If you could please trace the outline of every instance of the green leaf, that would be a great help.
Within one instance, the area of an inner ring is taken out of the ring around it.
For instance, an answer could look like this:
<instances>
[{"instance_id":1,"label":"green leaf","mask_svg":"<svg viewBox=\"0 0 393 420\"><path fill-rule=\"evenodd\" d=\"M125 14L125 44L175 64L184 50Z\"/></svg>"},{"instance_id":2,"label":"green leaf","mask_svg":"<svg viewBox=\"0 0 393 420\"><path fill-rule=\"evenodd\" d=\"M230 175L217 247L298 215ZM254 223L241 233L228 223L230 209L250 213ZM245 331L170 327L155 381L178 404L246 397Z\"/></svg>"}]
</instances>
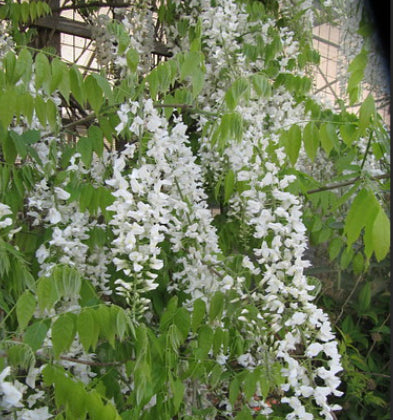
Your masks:
<instances>
[{"instance_id":1,"label":"green leaf","mask_svg":"<svg viewBox=\"0 0 393 420\"><path fill-rule=\"evenodd\" d=\"M260 74L254 74L251 79L253 87L253 88L257 94L263 97L269 97L271 94L271 87L269 82L268 79L264 76Z\"/></svg>"},{"instance_id":2,"label":"green leaf","mask_svg":"<svg viewBox=\"0 0 393 420\"><path fill-rule=\"evenodd\" d=\"M373 223L368 223L365 227L364 235L363 239L364 243L364 253L367 259L369 260L371 256L374 251L372 233L373 235Z\"/></svg>"},{"instance_id":3,"label":"green leaf","mask_svg":"<svg viewBox=\"0 0 393 420\"><path fill-rule=\"evenodd\" d=\"M131 48L127 51L126 57L127 63L127 64L129 68L132 72L136 72L138 67L139 59L139 55L137 51L135 49Z\"/></svg>"},{"instance_id":4,"label":"green leaf","mask_svg":"<svg viewBox=\"0 0 393 420\"><path fill-rule=\"evenodd\" d=\"M10 134L11 133L7 133L4 137L2 147L5 160L8 164L14 164L17 156L17 150L15 146L15 143Z\"/></svg>"},{"instance_id":5,"label":"green leaf","mask_svg":"<svg viewBox=\"0 0 393 420\"><path fill-rule=\"evenodd\" d=\"M28 130L25 132L20 136L24 143L28 145L34 144L41 140L41 136L40 131L36 130Z\"/></svg>"},{"instance_id":6,"label":"green leaf","mask_svg":"<svg viewBox=\"0 0 393 420\"><path fill-rule=\"evenodd\" d=\"M187 339L188 333L191 325L191 321L189 313L185 308L179 308L176 312L174 318L174 323L180 332L182 337L183 342Z\"/></svg>"},{"instance_id":7,"label":"green leaf","mask_svg":"<svg viewBox=\"0 0 393 420\"><path fill-rule=\"evenodd\" d=\"M204 325L199 329L198 336L198 348L197 350L199 359L203 359L207 357L208 353L212 346L213 340L213 331L208 325Z\"/></svg>"},{"instance_id":8,"label":"green leaf","mask_svg":"<svg viewBox=\"0 0 393 420\"><path fill-rule=\"evenodd\" d=\"M121 342L123 340L130 324L130 320L126 313L123 309L119 309L116 319L116 328L117 334Z\"/></svg>"},{"instance_id":9,"label":"green leaf","mask_svg":"<svg viewBox=\"0 0 393 420\"><path fill-rule=\"evenodd\" d=\"M21 330L25 329L33 315L36 308L36 299L29 291L25 291L19 298L16 305L16 313L20 331Z\"/></svg>"},{"instance_id":10,"label":"green leaf","mask_svg":"<svg viewBox=\"0 0 393 420\"><path fill-rule=\"evenodd\" d=\"M215 330L213 340L213 355L216 356L222 352L224 336L224 330L220 328L219 328Z\"/></svg>"},{"instance_id":11,"label":"green leaf","mask_svg":"<svg viewBox=\"0 0 393 420\"><path fill-rule=\"evenodd\" d=\"M103 417L103 405L101 396L94 388L93 390L88 393L87 392L86 401L86 406L89 413L92 419L97 420L105 420Z\"/></svg>"},{"instance_id":12,"label":"green leaf","mask_svg":"<svg viewBox=\"0 0 393 420\"><path fill-rule=\"evenodd\" d=\"M17 191L19 195L19 196L23 197L25 192L20 170L18 170L15 166L12 171L13 184Z\"/></svg>"},{"instance_id":13,"label":"green leaf","mask_svg":"<svg viewBox=\"0 0 393 420\"><path fill-rule=\"evenodd\" d=\"M266 399L268 397L270 390L271 384L267 375L262 374L259 378L259 382L262 396Z\"/></svg>"},{"instance_id":14,"label":"green leaf","mask_svg":"<svg viewBox=\"0 0 393 420\"><path fill-rule=\"evenodd\" d=\"M362 189L355 198L346 216L344 228L344 233L347 237L347 244L350 245L358 238L363 228L374 221L378 211L379 205L373 193L366 189Z\"/></svg>"},{"instance_id":15,"label":"green leaf","mask_svg":"<svg viewBox=\"0 0 393 420\"><path fill-rule=\"evenodd\" d=\"M152 98L156 98L157 94L158 94L159 82L157 73L156 69L149 74L146 80L148 81L149 85L150 93Z\"/></svg>"},{"instance_id":16,"label":"green leaf","mask_svg":"<svg viewBox=\"0 0 393 420\"><path fill-rule=\"evenodd\" d=\"M75 268L71 267L65 266L60 265L55 267L53 271L52 275L57 292L57 296L62 297L71 298L79 296L81 285L81 278L78 272Z\"/></svg>"},{"instance_id":17,"label":"green leaf","mask_svg":"<svg viewBox=\"0 0 393 420\"><path fill-rule=\"evenodd\" d=\"M224 202L227 203L232 195L234 190L235 184L235 173L231 170L229 170L226 174L224 180Z\"/></svg>"},{"instance_id":18,"label":"green leaf","mask_svg":"<svg viewBox=\"0 0 393 420\"><path fill-rule=\"evenodd\" d=\"M41 320L27 327L24 334L23 341L30 346L33 351L35 352L40 349L43 343L49 329L49 322Z\"/></svg>"},{"instance_id":19,"label":"green leaf","mask_svg":"<svg viewBox=\"0 0 393 420\"><path fill-rule=\"evenodd\" d=\"M265 46L265 59L266 63L267 63L272 60L273 60L277 53L282 50L282 47L281 38L278 33L276 33L272 35L272 42L269 44Z\"/></svg>"},{"instance_id":20,"label":"green leaf","mask_svg":"<svg viewBox=\"0 0 393 420\"><path fill-rule=\"evenodd\" d=\"M30 125L32 122L33 113L34 109L34 99L30 94L26 93L21 95L20 95L18 99L20 106L20 114L26 117Z\"/></svg>"},{"instance_id":21,"label":"green leaf","mask_svg":"<svg viewBox=\"0 0 393 420\"><path fill-rule=\"evenodd\" d=\"M98 156L101 157L103 153L104 145L103 131L98 127L96 126L90 126L88 130L88 135L91 140L93 152L94 150Z\"/></svg>"},{"instance_id":22,"label":"green leaf","mask_svg":"<svg viewBox=\"0 0 393 420\"><path fill-rule=\"evenodd\" d=\"M340 126L340 133L342 138L344 142L347 146L350 146L356 138L358 132L357 128L354 124L348 123Z\"/></svg>"},{"instance_id":23,"label":"green leaf","mask_svg":"<svg viewBox=\"0 0 393 420\"><path fill-rule=\"evenodd\" d=\"M364 76L364 71L367 65L368 57L368 51L363 47L361 51L348 66L348 71L351 73L348 81L348 85L347 90L349 94L350 100L350 105L353 105L358 99L360 91L360 83Z\"/></svg>"},{"instance_id":24,"label":"green leaf","mask_svg":"<svg viewBox=\"0 0 393 420\"><path fill-rule=\"evenodd\" d=\"M95 192L95 190L93 186L88 184L84 184L81 188L81 192L79 205L80 207L80 211L83 212L88 209L90 209L90 205L92 201L93 196Z\"/></svg>"},{"instance_id":25,"label":"green leaf","mask_svg":"<svg viewBox=\"0 0 393 420\"><path fill-rule=\"evenodd\" d=\"M22 75L22 79L26 84L30 81L31 77L33 62L32 56L27 48L23 48L19 53L19 54L16 65L17 69L17 73L19 73Z\"/></svg>"},{"instance_id":26,"label":"green leaf","mask_svg":"<svg viewBox=\"0 0 393 420\"><path fill-rule=\"evenodd\" d=\"M292 165L296 164L299 154L301 143L301 130L297 125L293 125L287 132L282 133L281 138L283 142L286 153Z\"/></svg>"},{"instance_id":27,"label":"green leaf","mask_svg":"<svg viewBox=\"0 0 393 420\"><path fill-rule=\"evenodd\" d=\"M91 346L95 345L98 339L98 334L96 334L95 321L90 309L85 309L79 313L76 324L76 328L79 336L79 339L84 348L87 353Z\"/></svg>"},{"instance_id":28,"label":"green leaf","mask_svg":"<svg viewBox=\"0 0 393 420\"><path fill-rule=\"evenodd\" d=\"M356 275L358 275L362 273L365 267L363 255L359 252L353 257L352 263L352 267L355 274Z\"/></svg>"},{"instance_id":29,"label":"green leaf","mask_svg":"<svg viewBox=\"0 0 393 420\"><path fill-rule=\"evenodd\" d=\"M114 99L113 95L112 88L108 80L99 74L95 73L92 74L92 75L101 89L105 97L108 101L108 105L113 105L114 101L112 100Z\"/></svg>"},{"instance_id":30,"label":"green leaf","mask_svg":"<svg viewBox=\"0 0 393 420\"><path fill-rule=\"evenodd\" d=\"M70 84L71 92L80 105L84 105L86 101L86 97L85 86L83 82L83 78L77 66L74 65L70 68L69 72Z\"/></svg>"},{"instance_id":31,"label":"green leaf","mask_svg":"<svg viewBox=\"0 0 393 420\"><path fill-rule=\"evenodd\" d=\"M4 129L7 129L13 118L15 114L16 102L16 96L14 90L10 90L0 93L0 121Z\"/></svg>"},{"instance_id":32,"label":"green leaf","mask_svg":"<svg viewBox=\"0 0 393 420\"><path fill-rule=\"evenodd\" d=\"M61 65L62 62L56 57L52 60L51 65L52 77L50 81L49 87L50 93L53 93L56 89L60 83L63 76L62 71L63 71L63 67Z\"/></svg>"},{"instance_id":33,"label":"green leaf","mask_svg":"<svg viewBox=\"0 0 393 420\"><path fill-rule=\"evenodd\" d=\"M52 61L52 75L51 90L55 84L55 86L53 90L58 89L68 104L69 101L69 97L71 89L70 82L70 72L69 68L66 63L56 58ZM52 81L56 78L56 82Z\"/></svg>"},{"instance_id":34,"label":"green leaf","mask_svg":"<svg viewBox=\"0 0 393 420\"><path fill-rule=\"evenodd\" d=\"M115 314L112 310L112 308L105 305L101 305L94 313L95 319L98 324L99 324L100 328L100 335L107 340L112 347L115 348L115 340L116 330L114 327L116 323L116 317L117 313Z\"/></svg>"},{"instance_id":35,"label":"green leaf","mask_svg":"<svg viewBox=\"0 0 393 420\"><path fill-rule=\"evenodd\" d=\"M42 87L43 87L46 93L50 94L49 88L49 84L52 78L51 75L51 67L49 61L47 57L44 53L41 52L37 54L35 61L35 85L37 90Z\"/></svg>"},{"instance_id":36,"label":"green leaf","mask_svg":"<svg viewBox=\"0 0 393 420\"><path fill-rule=\"evenodd\" d=\"M180 78L184 80L187 76L192 76L197 69L199 68L202 56L200 52L188 52L190 53L185 54L180 58L184 58L180 64Z\"/></svg>"},{"instance_id":37,"label":"green leaf","mask_svg":"<svg viewBox=\"0 0 393 420\"><path fill-rule=\"evenodd\" d=\"M101 107L104 101L102 89L101 88L98 84L95 78L91 75L90 75L86 77L84 85L86 90L87 98L95 114L98 114Z\"/></svg>"},{"instance_id":38,"label":"green leaf","mask_svg":"<svg viewBox=\"0 0 393 420\"><path fill-rule=\"evenodd\" d=\"M212 141L213 145L217 140L213 137L218 137L219 143L219 149L222 151L225 147L228 140L233 140L241 141L243 133L243 120L240 114L236 112L231 113L227 113L222 116L220 124L217 131L213 135Z\"/></svg>"},{"instance_id":39,"label":"green leaf","mask_svg":"<svg viewBox=\"0 0 393 420\"><path fill-rule=\"evenodd\" d=\"M68 395L68 403L71 412L74 419L85 419L87 410L86 403L87 392L86 392L82 383L79 382L72 385L72 393Z\"/></svg>"},{"instance_id":40,"label":"green leaf","mask_svg":"<svg viewBox=\"0 0 393 420\"><path fill-rule=\"evenodd\" d=\"M221 316L223 311L224 305L224 296L222 292L221 291L217 291L213 296L210 303L209 313L209 317L212 322L215 318L220 319Z\"/></svg>"},{"instance_id":41,"label":"green leaf","mask_svg":"<svg viewBox=\"0 0 393 420\"><path fill-rule=\"evenodd\" d=\"M359 111L359 123L360 135L364 134L366 130L370 123L371 117L376 115L376 111L375 104L373 96L369 94L362 104Z\"/></svg>"},{"instance_id":42,"label":"green leaf","mask_svg":"<svg viewBox=\"0 0 393 420\"><path fill-rule=\"evenodd\" d=\"M377 261L380 261L384 259L388 253L390 248L390 222L383 209L379 206L378 212L375 218L372 229L372 243L375 254Z\"/></svg>"},{"instance_id":43,"label":"green leaf","mask_svg":"<svg viewBox=\"0 0 393 420\"><path fill-rule=\"evenodd\" d=\"M36 96L34 103L35 105L35 110L38 118L41 124L45 127L47 122L47 108L46 103L43 98L40 95Z\"/></svg>"},{"instance_id":44,"label":"green leaf","mask_svg":"<svg viewBox=\"0 0 393 420\"><path fill-rule=\"evenodd\" d=\"M192 88L192 94L195 99L198 96L202 89L204 85L205 77L205 73L198 69L192 74L191 78Z\"/></svg>"},{"instance_id":45,"label":"green leaf","mask_svg":"<svg viewBox=\"0 0 393 420\"><path fill-rule=\"evenodd\" d=\"M7 361L9 365L15 368L28 371L35 366L35 356L30 346L20 342L10 345L7 350Z\"/></svg>"},{"instance_id":46,"label":"green leaf","mask_svg":"<svg viewBox=\"0 0 393 420\"><path fill-rule=\"evenodd\" d=\"M77 152L81 154L81 159L84 164L88 167L90 166L92 160L93 146L93 139L92 139L88 137L81 137L78 142L76 146L76 148Z\"/></svg>"},{"instance_id":47,"label":"green leaf","mask_svg":"<svg viewBox=\"0 0 393 420\"><path fill-rule=\"evenodd\" d=\"M185 387L181 380L177 379L171 382L171 387L173 395L173 402L174 406L175 414L177 413L180 407L180 405L183 400L184 395Z\"/></svg>"},{"instance_id":48,"label":"green leaf","mask_svg":"<svg viewBox=\"0 0 393 420\"><path fill-rule=\"evenodd\" d=\"M195 299L193 306L192 318L192 322L191 326L193 331L196 332L205 316L206 312L206 305L204 301L200 298L196 300Z\"/></svg>"},{"instance_id":49,"label":"green leaf","mask_svg":"<svg viewBox=\"0 0 393 420\"><path fill-rule=\"evenodd\" d=\"M227 106L230 111L234 110L241 99L245 97L246 99L249 95L249 82L246 78L242 77L235 81L226 93L224 98Z\"/></svg>"},{"instance_id":50,"label":"green leaf","mask_svg":"<svg viewBox=\"0 0 393 420\"><path fill-rule=\"evenodd\" d=\"M18 81L19 77L20 76L16 74L16 68L15 70L16 63L16 59L15 54L11 51L9 51L4 57L2 61L3 61L3 65L5 72L7 82L8 81L9 85L13 85Z\"/></svg>"},{"instance_id":51,"label":"green leaf","mask_svg":"<svg viewBox=\"0 0 393 420\"><path fill-rule=\"evenodd\" d=\"M22 21L23 23L27 23L29 19L30 15L30 8L28 3L22 3L21 5L20 3L21 9L21 15Z\"/></svg>"},{"instance_id":52,"label":"green leaf","mask_svg":"<svg viewBox=\"0 0 393 420\"><path fill-rule=\"evenodd\" d=\"M333 261L339 254L344 244L342 238L340 237L334 237L330 242L328 247L329 257L330 261Z\"/></svg>"},{"instance_id":53,"label":"green leaf","mask_svg":"<svg viewBox=\"0 0 393 420\"><path fill-rule=\"evenodd\" d=\"M367 310L370 306L371 302L371 284L372 283L368 282L361 288L358 298L359 305L359 309L363 312Z\"/></svg>"},{"instance_id":54,"label":"green leaf","mask_svg":"<svg viewBox=\"0 0 393 420\"><path fill-rule=\"evenodd\" d=\"M235 376L231 382L229 389L229 400L232 406L233 407L234 407L238 399L239 394L240 390L240 384L239 380L237 376Z\"/></svg>"},{"instance_id":55,"label":"green leaf","mask_svg":"<svg viewBox=\"0 0 393 420\"><path fill-rule=\"evenodd\" d=\"M337 147L338 145L338 138L335 125L331 123L325 123L321 125L319 133L320 133L320 138L321 144L323 148L327 155L330 155L330 153L332 149Z\"/></svg>"},{"instance_id":56,"label":"green leaf","mask_svg":"<svg viewBox=\"0 0 393 420\"><path fill-rule=\"evenodd\" d=\"M43 311L46 309L51 309L56 302L59 298L52 277L41 277L38 281L37 288L37 292L38 304L41 311Z\"/></svg>"},{"instance_id":57,"label":"green leaf","mask_svg":"<svg viewBox=\"0 0 393 420\"><path fill-rule=\"evenodd\" d=\"M214 389L220 386L220 382L223 378L223 374L224 370L223 369L219 364L215 364L209 376L209 385Z\"/></svg>"},{"instance_id":58,"label":"green leaf","mask_svg":"<svg viewBox=\"0 0 393 420\"><path fill-rule=\"evenodd\" d=\"M52 335L52 341L54 354L57 359L63 351L67 351L70 347L72 343L76 333L76 318L75 314L69 313L62 313L59 317L53 324L51 329Z\"/></svg>"},{"instance_id":59,"label":"green leaf","mask_svg":"<svg viewBox=\"0 0 393 420\"><path fill-rule=\"evenodd\" d=\"M258 379L258 371L247 371L246 370L247 374L245 378L243 386L246 400L249 400L254 394L256 390L256 387Z\"/></svg>"},{"instance_id":60,"label":"green leaf","mask_svg":"<svg viewBox=\"0 0 393 420\"><path fill-rule=\"evenodd\" d=\"M352 261L354 254L353 248L351 246L347 246L343 252L341 256L340 263L340 265L342 269L346 269Z\"/></svg>"},{"instance_id":61,"label":"green leaf","mask_svg":"<svg viewBox=\"0 0 393 420\"><path fill-rule=\"evenodd\" d=\"M48 99L48 101L46 103L46 111L48 122L52 130L55 130L57 126L57 107L54 102L50 99Z\"/></svg>"},{"instance_id":62,"label":"green leaf","mask_svg":"<svg viewBox=\"0 0 393 420\"><path fill-rule=\"evenodd\" d=\"M247 407L243 407L243 408L240 412L239 411L234 419L235 420L253 420L253 417L250 412L250 409L246 406Z\"/></svg>"},{"instance_id":63,"label":"green leaf","mask_svg":"<svg viewBox=\"0 0 393 420\"><path fill-rule=\"evenodd\" d=\"M315 158L318 150L319 144L319 132L314 122L309 122L305 127L303 133L303 137L304 147L307 154L309 158L310 158L313 162Z\"/></svg>"},{"instance_id":64,"label":"green leaf","mask_svg":"<svg viewBox=\"0 0 393 420\"><path fill-rule=\"evenodd\" d=\"M162 332L167 330L170 325L172 324L174 316L177 311L177 306L178 300L177 296L173 296L169 301L166 308L161 317L160 324L160 329Z\"/></svg>"}]
</instances>

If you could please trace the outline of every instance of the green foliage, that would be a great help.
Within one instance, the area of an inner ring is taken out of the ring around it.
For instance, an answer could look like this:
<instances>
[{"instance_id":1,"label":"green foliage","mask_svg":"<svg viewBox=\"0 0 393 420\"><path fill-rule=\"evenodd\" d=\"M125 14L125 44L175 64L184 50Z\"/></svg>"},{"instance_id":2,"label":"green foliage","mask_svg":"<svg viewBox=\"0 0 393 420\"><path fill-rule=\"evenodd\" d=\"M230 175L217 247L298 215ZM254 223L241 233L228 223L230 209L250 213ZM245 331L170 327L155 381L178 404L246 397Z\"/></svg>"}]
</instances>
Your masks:
<instances>
[{"instance_id":1,"label":"green foliage","mask_svg":"<svg viewBox=\"0 0 393 420\"><path fill-rule=\"evenodd\" d=\"M362 48L361 52L359 53L349 65L348 70L350 73L350 77L348 83L347 91L349 95L350 105L352 105L358 101L360 93L360 83L364 77L364 72L367 65L368 59L368 52L366 48Z\"/></svg>"},{"instance_id":2,"label":"green foliage","mask_svg":"<svg viewBox=\"0 0 393 420\"><path fill-rule=\"evenodd\" d=\"M364 238L365 254L369 260L373 252L374 252L378 261L380 261L386 257L390 247L390 222L382 208L372 192L363 188L355 198L347 214L344 227L344 233L347 237L347 244L350 245L358 239L363 228L365 231Z\"/></svg>"},{"instance_id":3,"label":"green foliage","mask_svg":"<svg viewBox=\"0 0 393 420\"><path fill-rule=\"evenodd\" d=\"M51 13L50 7L47 2L41 1L35 1L19 3L9 1L0 7L0 19L10 19L14 25L21 23L25 24L33 21L40 17L44 16Z\"/></svg>"},{"instance_id":4,"label":"green foliage","mask_svg":"<svg viewBox=\"0 0 393 420\"><path fill-rule=\"evenodd\" d=\"M53 386L56 405L58 409L63 410L68 418L72 418L85 419L87 415L92 419L102 420L107 419L120 420L121 418L114 406L109 402L105 404L102 395L95 389L87 391L82 382L73 380L60 366L48 365L43 369L43 378L46 386Z\"/></svg>"}]
</instances>

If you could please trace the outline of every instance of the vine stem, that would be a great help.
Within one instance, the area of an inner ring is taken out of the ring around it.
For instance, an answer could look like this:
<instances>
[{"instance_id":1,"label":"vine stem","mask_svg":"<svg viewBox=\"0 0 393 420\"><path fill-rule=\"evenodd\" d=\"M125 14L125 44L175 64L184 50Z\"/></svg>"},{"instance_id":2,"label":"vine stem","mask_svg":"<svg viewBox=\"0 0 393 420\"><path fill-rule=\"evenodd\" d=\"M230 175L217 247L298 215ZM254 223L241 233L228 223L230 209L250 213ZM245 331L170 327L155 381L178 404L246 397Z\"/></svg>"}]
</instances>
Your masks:
<instances>
[{"instance_id":1,"label":"vine stem","mask_svg":"<svg viewBox=\"0 0 393 420\"><path fill-rule=\"evenodd\" d=\"M352 179L348 181L336 184L329 185L307 191L306 194L312 194L329 190L331 190L342 187L354 184L356 182L362 178L359 176L357 177ZM382 175L374 176L369 179L373 180L378 180L390 178L390 174L384 174Z\"/></svg>"},{"instance_id":2,"label":"vine stem","mask_svg":"<svg viewBox=\"0 0 393 420\"><path fill-rule=\"evenodd\" d=\"M361 170L362 170L366 161L367 156L371 145L372 137L372 133L371 131L369 138L364 155L361 165Z\"/></svg>"}]
</instances>

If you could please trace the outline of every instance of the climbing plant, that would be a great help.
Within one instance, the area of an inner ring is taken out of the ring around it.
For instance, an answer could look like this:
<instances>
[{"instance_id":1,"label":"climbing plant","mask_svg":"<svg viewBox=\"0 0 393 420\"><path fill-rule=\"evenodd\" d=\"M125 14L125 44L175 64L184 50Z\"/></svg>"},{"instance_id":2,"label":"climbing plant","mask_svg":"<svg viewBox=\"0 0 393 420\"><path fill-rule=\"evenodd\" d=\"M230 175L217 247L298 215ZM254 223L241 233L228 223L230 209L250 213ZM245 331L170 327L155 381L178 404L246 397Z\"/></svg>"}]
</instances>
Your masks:
<instances>
[{"instance_id":1,"label":"climbing plant","mask_svg":"<svg viewBox=\"0 0 393 420\"><path fill-rule=\"evenodd\" d=\"M215 1L144 1L115 5L114 19L100 15L96 2L74 2L92 27L100 71L84 74L81 68L48 50L38 51L31 47L35 18L52 13L46 2L6 2L0 9L4 21L0 38L0 273L1 347L0 406L3 418L40 419L266 419L334 419L343 402L368 417L358 400L366 394L368 403L385 408L385 398L364 388L365 373L385 368L371 354L374 348L382 349L388 335L385 313L371 310L372 272L385 270L390 245L388 212L389 134L371 92L355 112L345 98L332 110L312 94L313 68L320 58L312 46L312 23L333 13L329 4L316 11L308 0L293 2L216 0ZM316 273L319 263L326 260L346 282L358 276L352 292L340 308L326 290L327 280ZM362 78L363 59L357 56L350 65L350 102ZM359 331L372 323L373 344ZM165 49L157 53L156 43L165 41Z\"/></svg>"}]
</instances>

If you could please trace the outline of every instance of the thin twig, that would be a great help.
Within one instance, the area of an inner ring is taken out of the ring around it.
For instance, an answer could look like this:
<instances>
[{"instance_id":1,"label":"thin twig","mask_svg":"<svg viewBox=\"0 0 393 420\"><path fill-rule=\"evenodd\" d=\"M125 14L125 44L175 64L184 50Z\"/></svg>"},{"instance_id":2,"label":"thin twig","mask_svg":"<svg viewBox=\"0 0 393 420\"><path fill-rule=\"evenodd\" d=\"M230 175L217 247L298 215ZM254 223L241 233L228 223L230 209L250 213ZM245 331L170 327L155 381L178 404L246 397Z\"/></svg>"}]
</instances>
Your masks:
<instances>
[{"instance_id":1,"label":"thin twig","mask_svg":"<svg viewBox=\"0 0 393 420\"><path fill-rule=\"evenodd\" d=\"M363 374L373 376L386 378L390 378L390 375L378 373L368 372L363 372Z\"/></svg>"},{"instance_id":2,"label":"thin twig","mask_svg":"<svg viewBox=\"0 0 393 420\"><path fill-rule=\"evenodd\" d=\"M158 108L176 108L187 109L191 109L193 108L192 105L186 104L177 103L173 104L165 104L157 103L153 105L155 106L153 107Z\"/></svg>"},{"instance_id":3,"label":"thin twig","mask_svg":"<svg viewBox=\"0 0 393 420\"><path fill-rule=\"evenodd\" d=\"M62 131L65 131L78 125L82 125L96 118L95 112L85 117L72 122L62 127Z\"/></svg>"},{"instance_id":4,"label":"thin twig","mask_svg":"<svg viewBox=\"0 0 393 420\"><path fill-rule=\"evenodd\" d=\"M156 108L178 108L191 111L192 112L206 115L211 116L217 117L218 115L217 113L205 111L198 108L194 108L192 105L186 104L179 104L181 103L173 104L167 104L155 103L154 106Z\"/></svg>"},{"instance_id":5,"label":"thin twig","mask_svg":"<svg viewBox=\"0 0 393 420\"><path fill-rule=\"evenodd\" d=\"M115 366L120 365L124 363L126 363L126 361L122 362L97 362L85 360L78 359L64 356L60 356L60 359L65 361L69 361L75 363L91 366Z\"/></svg>"},{"instance_id":6,"label":"thin twig","mask_svg":"<svg viewBox=\"0 0 393 420\"><path fill-rule=\"evenodd\" d=\"M306 194L312 194L325 191L334 189L354 184L356 182L362 178L359 176L357 177L352 179L348 181L336 184L324 186L317 189L313 189L306 192ZM390 178L390 174L382 174L384 175L374 176L369 179L373 180L378 180Z\"/></svg>"},{"instance_id":7,"label":"thin twig","mask_svg":"<svg viewBox=\"0 0 393 420\"><path fill-rule=\"evenodd\" d=\"M341 308L340 312L334 323L334 325L337 325L338 322L341 318L344 312L344 309L350 300L358 286L361 281L363 277L361 274L357 279L355 284L349 295L347 297Z\"/></svg>"},{"instance_id":8,"label":"thin twig","mask_svg":"<svg viewBox=\"0 0 393 420\"><path fill-rule=\"evenodd\" d=\"M370 355L376 344L376 342L374 339L373 342L368 351L366 357L367 360ZM390 313L389 313L379 328L381 328L386 324L390 317Z\"/></svg>"}]
</instances>

